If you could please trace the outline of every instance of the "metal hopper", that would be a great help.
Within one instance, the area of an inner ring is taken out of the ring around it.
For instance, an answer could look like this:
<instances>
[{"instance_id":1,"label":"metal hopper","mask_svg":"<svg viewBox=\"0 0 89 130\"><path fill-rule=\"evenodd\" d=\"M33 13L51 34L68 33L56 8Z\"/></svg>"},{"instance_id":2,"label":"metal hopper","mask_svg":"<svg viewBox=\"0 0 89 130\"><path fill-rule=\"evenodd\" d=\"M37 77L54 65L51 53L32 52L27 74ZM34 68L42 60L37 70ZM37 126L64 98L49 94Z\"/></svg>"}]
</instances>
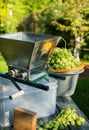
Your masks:
<instances>
[{"instance_id":1,"label":"metal hopper","mask_svg":"<svg viewBox=\"0 0 89 130\"><path fill-rule=\"evenodd\" d=\"M52 35L36 34L31 33L27 32L19 32L17 33L0 35L0 51L2 54L7 63L8 67L8 73L3 74L1 73L0 72L0 77L5 78L10 80L19 91L16 93L9 96L11 100L12 99L13 99L25 93L21 87L22 86L21 84L26 85L27 85L44 90L49 90L49 86L42 84L38 83L37 81L38 81L47 76L48 76L47 67L46 63L49 55L56 46L58 43L62 38L62 37ZM52 77L56 77L55 76L59 78L60 77L52 74L48 74ZM20 86L19 87L18 83L21 83ZM62 78L61 76L60 78Z\"/></svg>"},{"instance_id":2,"label":"metal hopper","mask_svg":"<svg viewBox=\"0 0 89 130\"><path fill-rule=\"evenodd\" d=\"M18 33L8 34L0 35L0 50L7 63L9 70L16 69L20 70L21 72L23 71L27 72L27 79L31 79L33 77L31 77L32 75L41 73L45 71L46 69L46 64L49 53L55 48L61 38L62 37L52 35L36 34L31 33L27 32L16 32Z\"/></svg>"}]
</instances>

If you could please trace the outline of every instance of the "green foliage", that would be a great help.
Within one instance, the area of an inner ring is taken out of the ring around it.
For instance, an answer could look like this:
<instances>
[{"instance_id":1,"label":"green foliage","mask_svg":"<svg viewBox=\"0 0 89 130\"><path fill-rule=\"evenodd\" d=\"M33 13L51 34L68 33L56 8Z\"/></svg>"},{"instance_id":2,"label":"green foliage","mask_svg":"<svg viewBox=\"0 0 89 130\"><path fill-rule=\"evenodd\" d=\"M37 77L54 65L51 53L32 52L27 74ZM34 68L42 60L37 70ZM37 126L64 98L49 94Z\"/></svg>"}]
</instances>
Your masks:
<instances>
[{"instance_id":1,"label":"green foliage","mask_svg":"<svg viewBox=\"0 0 89 130\"><path fill-rule=\"evenodd\" d=\"M86 61L89 61L89 49L82 49L80 52L80 58Z\"/></svg>"},{"instance_id":2,"label":"green foliage","mask_svg":"<svg viewBox=\"0 0 89 130\"><path fill-rule=\"evenodd\" d=\"M67 42L70 45L67 45L73 47L73 45L75 42L75 37L80 37L80 39L81 45L85 37L89 31L89 22L88 18L89 12L89 4L88 0L68 0L62 3L53 4L41 14L41 23L42 27L45 27L45 33L50 33L63 36L63 37Z\"/></svg>"},{"instance_id":3,"label":"green foliage","mask_svg":"<svg viewBox=\"0 0 89 130\"><path fill-rule=\"evenodd\" d=\"M42 19L44 17L40 14L44 14L42 13L46 11L45 10L49 8L49 6L50 8L53 1L54 5L56 3L62 0L48 0L44 1L46 0L39 1L41 0L37 0L33 1L35 0L27 1L25 0L25 1L29 7L28 6L29 15L27 15L27 17L19 24L18 28L19 30L30 31L35 33L36 32L41 32L42 33L44 29L43 25L41 24L41 20L43 20L39 18L41 17Z\"/></svg>"},{"instance_id":4,"label":"green foliage","mask_svg":"<svg viewBox=\"0 0 89 130\"><path fill-rule=\"evenodd\" d=\"M61 0L41 0L43 1L37 0L29 0L31 1L25 0L7 0L5 1L1 0L0 3L0 12L3 12L1 13L0 14L0 33L11 32L13 32L21 30L27 31L31 31L31 27L33 26L34 30L38 31L37 32L54 34L59 35L60 35L66 40L68 44L67 46L70 47L74 47L74 42L75 34L77 34L82 37L87 36L87 32L89 31L89 4L88 0L69 0L61 2L63 1ZM38 29L35 29L36 28Z\"/></svg>"},{"instance_id":5,"label":"green foliage","mask_svg":"<svg viewBox=\"0 0 89 130\"><path fill-rule=\"evenodd\" d=\"M0 33L8 32L12 32L16 31L16 27L21 20L25 15L25 13L28 11L24 10L25 6L22 2L17 0L13 1L12 0L8 0L5 2L1 1L0 6L1 4L0 8L0 12L3 12L1 13L0 14L0 26L1 24L0 29Z\"/></svg>"},{"instance_id":6,"label":"green foliage","mask_svg":"<svg viewBox=\"0 0 89 130\"><path fill-rule=\"evenodd\" d=\"M89 34L87 34L86 38L85 36L86 48L89 48Z\"/></svg>"},{"instance_id":7,"label":"green foliage","mask_svg":"<svg viewBox=\"0 0 89 130\"><path fill-rule=\"evenodd\" d=\"M88 60L89 60L89 54L85 54L83 58L83 59Z\"/></svg>"},{"instance_id":8,"label":"green foliage","mask_svg":"<svg viewBox=\"0 0 89 130\"><path fill-rule=\"evenodd\" d=\"M0 12L3 12L1 13L0 14L0 32L4 32L6 28L6 24L8 11L8 7L1 1L0 2Z\"/></svg>"},{"instance_id":9,"label":"green foliage","mask_svg":"<svg viewBox=\"0 0 89 130\"><path fill-rule=\"evenodd\" d=\"M31 1L25 0L10 0L2 1L4 0L0 1L0 12L3 12L1 13L0 14L0 33L11 32L19 31L17 29L17 28L20 23L23 22L24 19L28 17L29 17L29 15L33 14L34 11L36 15L40 13L43 10L50 4L50 0L45 0L47 1L43 0L42 1L38 0L29 0ZM32 18L35 19L35 17ZM58 0L54 0L56 1ZM28 20L27 18L26 20ZM24 26L24 24L22 25ZM22 28L24 29L24 27ZM29 28L29 25L28 26Z\"/></svg>"}]
</instances>

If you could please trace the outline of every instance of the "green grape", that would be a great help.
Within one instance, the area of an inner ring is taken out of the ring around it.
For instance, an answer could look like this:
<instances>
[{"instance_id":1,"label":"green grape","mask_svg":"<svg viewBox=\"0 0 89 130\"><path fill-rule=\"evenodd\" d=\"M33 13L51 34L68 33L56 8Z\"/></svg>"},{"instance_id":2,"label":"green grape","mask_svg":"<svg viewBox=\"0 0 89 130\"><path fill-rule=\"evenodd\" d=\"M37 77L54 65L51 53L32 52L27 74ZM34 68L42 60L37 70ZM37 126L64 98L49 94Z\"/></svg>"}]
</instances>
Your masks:
<instances>
[{"instance_id":1,"label":"green grape","mask_svg":"<svg viewBox=\"0 0 89 130\"><path fill-rule=\"evenodd\" d=\"M74 112L71 116L72 119L75 120L76 120L77 116L76 112L75 114Z\"/></svg>"},{"instance_id":2,"label":"green grape","mask_svg":"<svg viewBox=\"0 0 89 130\"><path fill-rule=\"evenodd\" d=\"M61 124L59 124L59 126L60 130L63 130L65 127Z\"/></svg>"},{"instance_id":3,"label":"green grape","mask_svg":"<svg viewBox=\"0 0 89 130\"><path fill-rule=\"evenodd\" d=\"M57 47L57 48L54 49L54 50L49 57L48 61L47 64L48 62L48 67L50 70L57 69L69 69L77 67L80 65L80 62L76 60L72 54L68 49L64 48L62 48L62 49Z\"/></svg>"},{"instance_id":4,"label":"green grape","mask_svg":"<svg viewBox=\"0 0 89 130\"><path fill-rule=\"evenodd\" d=\"M79 121L82 125L85 121L85 119L79 116L78 116L76 120L77 126L79 123Z\"/></svg>"},{"instance_id":5,"label":"green grape","mask_svg":"<svg viewBox=\"0 0 89 130\"><path fill-rule=\"evenodd\" d=\"M80 118L81 123L84 123L85 121L85 119L81 117L81 120Z\"/></svg>"},{"instance_id":6,"label":"green grape","mask_svg":"<svg viewBox=\"0 0 89 130\"><path fill-rule=\"evenodd\" d=\"M44 127L48 129L49 128L49 124L46 124Z\"/></svg>"},{"instance_id":7,"label":"green grape","mask_svg":"<svg viewBox=\"0 0 89 130\"><path fill-rule=\"evenodd\" d=\"M73 120L72 119L70 115L67 117L68 122L69 121Z\"/></svg>"},{"instance_id":8,"label":"green grape","mask_svg":"<svg viewBox=\"0 0 89 130\"><path fill-rule=\"evenodd\" d=\"M82 121L76 120L76 124L79 126L81 126L82 123L80 122Z\"/></svg>"},{"instance_id":9,"label":"green grape","mask_svg":"<svg viewBox=\"0 0 89 130\"><path fill-rule=\"evenodd\" d=\"M58 128L54 127L56 128L51 129L54 130L58 130Z\"/></svg>"},{"instance_id":10,"label":"green grape","mask_svg":"<svg viewBox=\"0 0 89 130\"><path fill-rule=\"evenodd\" d=\"M39 128L37 129L39 130L43 130L43 128L41 127Z\"/></svg>"},{"instance_id":11,"label":"green grape","mask_svg":"<svg viewBox=\"0 0 89 130\"><path fill-rule=\"evenodd\" d=\"M75 126L75 121L73 120L71 120L70 124L73 126Z\"/></svg>"},{"instance_id":12,"label":"green grape","mask_svg":"<svg viewBox=\"0 0 89 130\"><path fill-rule=\"evenodd\" d=\"M82 125L85 121L85 119L84 118L79 116L74 108L72 108L69 104L68 106L63 108L60 112L54 119L49 121L48 123L44 124L42 124L42 121L39 122L43 125L40 129L39 127L39 130L60 130L58 129L62 130L66 128L64 127L67 127L69 125L73 126L78 125L78 126Z\"/></svg>"},{"instance_id":13,"label":"green grape","mask_svg":"<svg viewBox=\"0 0 89 130\"><path fill-rule=\"evenodd\" d=\"M44 123L41 119L38 123L41 127Z\"/></svg>"}]
</instances>

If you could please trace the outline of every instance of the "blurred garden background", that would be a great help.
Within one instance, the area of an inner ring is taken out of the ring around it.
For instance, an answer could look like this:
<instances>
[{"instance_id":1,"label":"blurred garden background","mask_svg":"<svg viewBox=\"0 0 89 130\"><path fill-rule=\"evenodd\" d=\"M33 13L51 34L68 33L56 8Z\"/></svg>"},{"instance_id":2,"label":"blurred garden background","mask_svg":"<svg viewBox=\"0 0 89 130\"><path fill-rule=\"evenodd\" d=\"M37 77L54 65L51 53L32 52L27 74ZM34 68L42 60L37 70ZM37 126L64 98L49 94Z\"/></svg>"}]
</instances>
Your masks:
<instances>
[{"instance_id":1,"label":"blurred garden background","mask_svg":"<svg viewBox=\"0 0 89 130\"><path fill-rule=\"evenodd\" d=\"M39 0L0 0L0 34L10 33L22 31L30 32L34 33L38 33L51 34L61 36L65 39L66 43L66 47L71 50L73 54L77 60L80 60L86 64L85 73L87 70L87 75L89 72L88 70L89 66L89 0ZM74 100L83 111L89 119L89 109L88 111L89 105L89 76L85 77L87 76L82 77L81 79L80 77L77 86L76 91L72 98L74 99ZM8 70L6 63L0 52L0 72L4 72ZM65 45L63 41L62 40L58 46L59 47L65 47Z\"/></svg>"}]
</instances>

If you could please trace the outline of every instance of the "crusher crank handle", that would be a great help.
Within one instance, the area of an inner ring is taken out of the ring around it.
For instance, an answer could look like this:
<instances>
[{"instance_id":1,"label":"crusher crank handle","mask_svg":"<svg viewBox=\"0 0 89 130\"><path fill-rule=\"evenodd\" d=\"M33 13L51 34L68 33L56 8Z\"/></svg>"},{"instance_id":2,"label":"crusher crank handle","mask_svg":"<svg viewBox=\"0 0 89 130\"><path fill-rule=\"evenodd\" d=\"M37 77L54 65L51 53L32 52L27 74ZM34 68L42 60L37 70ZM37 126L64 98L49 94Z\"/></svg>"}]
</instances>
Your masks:
<instances>
[{"instance_id":1,"label":"crusher crank handle","mask_svg":"<svg viewBox=\"0 0 89 130\"><path fill-rule=\"evenodd\" d=\"M27 80L17 79L17 78L12 78L12 81L14 80L15 84L16 87L18 88L18 90L20 90L21 91L22 89L18 86L18 84L16 84L16 82L22 83L26 85L30 85L31 87L39 88L40 89L47 91L49 90L49 86L46 85L40 84L39 83L35 83L33 81L27 81ZM0 77L6 78L6 79L9 79L9 77L6 74L2 74L0 73ZM15 81L17 81L15 82ZM11 78L10 78L11 79Z\"/></svg>"},{"instance_id":2,"label":"crusher crank handle","mask_svg":"<svg viewBox=\"0 0 89 130\"><path fill-rule=\"evenodd\" d=\"M32 82L34 81L23 80L15 78L14 77L15 81L16 81L20 83L26 84L27 85L31 85L29 86L33 87L47 91L49 90L49 86L38 83Z\"/></svg>"},{"instance_id":3,"label":"crusher crank handle","mask_svg":"<svg viewBox=\"0 0 89 130\"><path fill-rule=\"evenodd\" d=\"M59 79L64 80L67 78L63 76L61 76L61 75L49 72L48 71L48 75L51 77Z\"/></svg>"},{"instance_id":4,"label":"crusher crank handle","mask_svg":"<svg viewBox=\"0 0 89 130\"><path fill-rule=\"evenodd\" d=\"M23 95L24 93L24 91L23 90L19 90L19 92L17 92L9 96L10 99L12 100L18 97L19 96Z\"/></svg>"},{"instance_id":5,"label":"crusher crank handle","mask_svg":"<svg viewBox=\"0 0 89 130\"><path fill-rule=\"evenodd\" d=\"M24 93L24 92L15 81L7 72L6 75L11 81L19 91L20 92L17 92L9 96L10 99L13 99L18 97L19 96L23 95Z\"/></svg>"},{"instance_id":6,"label":"crusher crank handle","mask_svg":"<svg viewBox=\"0 0 89 130\"><path fill-rule=\"evenodd\" d=\"M49 86L37 83L35 83L31 81L29 81L29 84L34 87L37 88L47 91L49 90Z\"/></svg>"}]
</instances>

